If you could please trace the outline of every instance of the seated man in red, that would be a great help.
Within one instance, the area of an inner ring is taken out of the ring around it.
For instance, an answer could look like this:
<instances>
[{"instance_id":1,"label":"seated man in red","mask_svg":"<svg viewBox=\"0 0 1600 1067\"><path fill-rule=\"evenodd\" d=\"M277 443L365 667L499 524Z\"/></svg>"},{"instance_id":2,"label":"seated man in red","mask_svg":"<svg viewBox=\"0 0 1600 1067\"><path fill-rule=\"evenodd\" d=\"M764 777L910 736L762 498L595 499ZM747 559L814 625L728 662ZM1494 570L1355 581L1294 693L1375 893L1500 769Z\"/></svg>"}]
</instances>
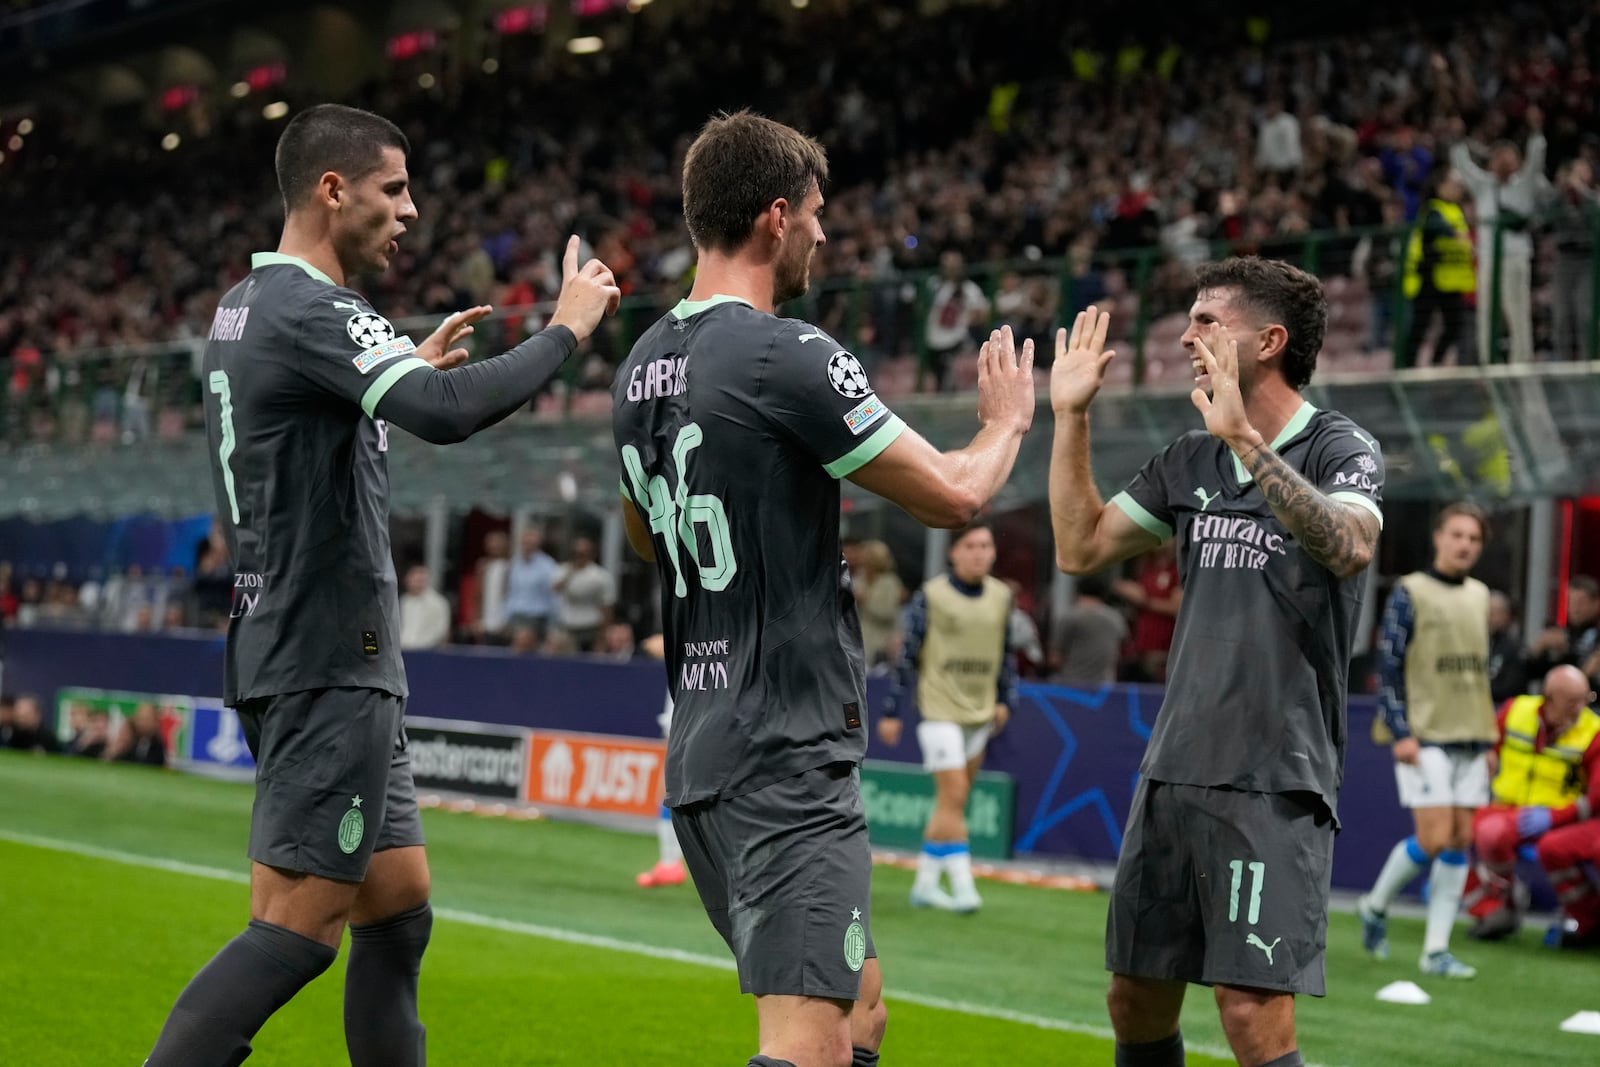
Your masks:
<instances>
[{"instance_id":1,"label":"seated man in red","mask_svg":"<svg viewBox=\"0 0 1600 1067\"><path fill-rule=\"evenodd\" d=\"M1589 821L1600 808L1600 715L1586 704L1596 698L1582 672L1571 666L1557 666L1545 676L1542 696L1519 696L1505 703L1498 713L1499 739L1491 761L1495 769L1491 804L1479 810L1474 819L1474 843L1480 862L1478 872L1483 896L1472 912L1480 917L1470 935L1487 941L1505 937L1517 930L1521 920L1511 891L1517 847L1536 840L1538 857L1561 900L1566 916L1561 942L1564 947L1600 942L1600 894L1582 866L1600 860L1600 821Z\"/></svg>"}]
</instances>

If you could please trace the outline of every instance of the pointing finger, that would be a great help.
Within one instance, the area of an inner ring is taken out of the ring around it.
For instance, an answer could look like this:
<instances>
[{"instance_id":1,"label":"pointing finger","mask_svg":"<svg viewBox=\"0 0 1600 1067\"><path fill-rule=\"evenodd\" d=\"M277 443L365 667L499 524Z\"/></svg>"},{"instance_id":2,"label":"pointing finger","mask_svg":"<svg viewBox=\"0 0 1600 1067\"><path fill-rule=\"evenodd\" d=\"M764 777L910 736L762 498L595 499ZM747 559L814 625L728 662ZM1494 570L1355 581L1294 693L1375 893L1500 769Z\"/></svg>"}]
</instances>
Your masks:
<instances>
[{"instance_id":1,"label":"pointing finger","mask_svg":"<svg viewBox=\"0 0 1600 1067\"><path fill-rule=\"evenodd\" d=\"M570 278L578 273L578 254L580 238L574 233L569 238L563 258L563 278Z\"/></svg>"}]
</instances>

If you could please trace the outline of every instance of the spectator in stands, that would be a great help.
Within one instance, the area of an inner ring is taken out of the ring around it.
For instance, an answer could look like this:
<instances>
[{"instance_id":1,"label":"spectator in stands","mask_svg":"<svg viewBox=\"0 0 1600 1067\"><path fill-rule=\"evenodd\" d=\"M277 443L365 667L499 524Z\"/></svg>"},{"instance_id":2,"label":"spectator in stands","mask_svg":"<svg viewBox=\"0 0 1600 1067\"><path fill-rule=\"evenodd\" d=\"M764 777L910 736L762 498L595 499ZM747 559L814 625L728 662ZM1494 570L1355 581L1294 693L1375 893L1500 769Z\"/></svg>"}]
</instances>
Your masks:
<instances>
[{"instance_id":1,"label":"spectator in stands","mask_svg":"<svg viewBox=\"0 0 1600 1067\"><path fill-rule=\"evenodd\" d=\"M574 540L569 560L558 568L552 580L552 587L558 598L557 622L561 629L571 641L575 651L584 652L592 650L603 628L611 622L616 598L616 583L612 575L597 563L595 543L592 538L581 536Z\"/></svg>"},{"instance_id":2,"label":"spectator in stands","mask_svg":"<svg viewBox=\"0 0 1600 1067\"><path fill-rule=\"evenodd\" d=\"M1514 619L1514 609L1510 599L1504 592L1493 590L1490 597L1489 616L1489 645L1488 668L1492 698L1496 706L1526 692L1528 677L1524 665L1520 635Z\"/></svg>"},{"instance_id":3,"label":"spectator in stands","mask_svg":"<svg viewBox=\"0 0 1600 1067\"><path fill-rule=\"evenodd\" d=\"M161 730L161 721L155 705L148 703L141 703L136 706L133 715L124 720L118 736L112 759L117 762L137 763L152 766L166 766L168 754Z\"/></svg>"},{"instance_id":4,"label":"spectator in stands","mask_svg":"<svg viewBox=\"0 0 1600 1067\"><path fill-rule=\"evenodd\" d=\"M1016 653L1018 674L1022 677L1036 677L1045 666L1046 657L1041 636L1032 612L1032 600L1022 583L1016 579L1010 578L1003 581L1012 594L1011 608L1008 619L1007 641Z\"/></svg>"},{"instance_id":5,"label":"spectator in stands","mask_svg":"<svg viewBox=\"0 0 1600 1067\"><path fill-rule=\"evenodd\" d=\"M8 561L0 561L0 623L10 623L16 619L19 603L14 585L13 565Z\"/></svg>"},{"instance_id":6,"label":"spectator in stands","mask_svg":"<svg viewBox=\"0 0 1600 1067\"><path fill-rule=\"evenodd\" d=\"M967 275L963 255L958 251L950 250L941 253L939 277L934 281L925 326L928 361L926 368L932 375L932 390L939 391L949 388L951 367L954 361L976 351L975 332L983 327L989 313L989 303L981 288Z\"/></svg>"},{"instance_id":7,"label":"spectator in stands","mask_svg":"<svg viewBox=\"0 0 1600 1067\"><path fill-rule=\"evenodd\" d=\"M1564 664L1576 666L1590 677L1592 685L1600 676L1600 582L1587 574L1572 577L1567 588L1567 622L1565 626L1550 626L1533 642L1525 665L1528 677L1541 677L1554 666Z\"/></svg>"},{"instance_id":8,"label":"spectator in stands","mask_svg":"<svg viewBox=\"0 0 1600 1067\"><path fill-rule=\"evenodd\" d=\"M195 565L195 579L193 587L197 626L214 630L226 624L232 610L234 570L220 526L214 522L208 535L197 547Z\"/></svg>"},{"instance_id":9,"label":"spectator in stands","mask_svg":"<svg viewBox=\"0 0 1600 1067\"><path fill-rule=\"evenodd\" d=\"M60 751L60 745L52 730L44 726L40 702L37 696L25 692L15 698L12 727L8 747L15 750L53 754Z\"/></svg>"},{"instance_id":10,"label":"spectator in stands","mask_svg":"<svg viewBox=\"0 0 1600 1067\"><path fill-rule=\"evenodd\" d=\"M1256 142L1255 163L1257 170L1286 183L1298 175L1304 161L1299 120L1285 109L1282 97L1276 95L1268 98L1260 119Z\"/></svg>"},{"instance_id":11,"label":"spectator in stands","mask_svg":"<svg viewBox=\"0 0 1600 1067\"><path fill-rule=\"evenodd\" d=\"M1530 129L1525 158L1514 143L1499 140L1489 149L1489 169L1478 166L1466 141L1458 140L1450 150L1451 163L1472 196L1477 220L1478 275L1477 334L1480 360L1494 363L1498 339L1490 329L1496 282L1499 287L1499 315L1509 337L1508 361L1523 364L1533 359L1532 305L1531 300L1533 244L1531 228L1548 183L1544 173L1546 141L1542 132L1543 118L1540 107L1529 106L1525 116ZM1499 249L1498 267L1495 251Z\"/></svg>"},{"instance_id":12,"label":"spectator in stands","mask_svg":"<svg viewBox=\"0 0 1600 1067\"><path fill-rule=\"evenodd\" d=\"M12 748L11 742L16 730L15 709L15 700L11 694L0 690L0 749Z\"/></svg>"},{"instance_id":13,"label":"spectator in stands","mask_svg":"<svg viewBox=\"0 0 1600 1067\"><path fill-rule=\"evenodd\" d=\"M1368 298L1368 330L1364 350L1373 351L1393 347L1397 293L1396 288L1401 282L1400 265L1405 253L1409 235L1403 230L1403 204L1398 197L1391 195L1382 201L1380 207L1382 231L1366 234L1358 242L1352 256L1352 274L1366 283Z\"/></svg>"},{"instance_id":14,"label":"spectator in stands","mask_svg":"<svg viewBox=\"0 0 1600 1067\"><path fill-rule=\"evenodd\" d=\"M66 750L67 754L92 759L105 759L109 745L109 713L99 708L86 711L75 705L74 711L82 713L83 721L81 728L76 730Z\"/></svg>"},{"instance_id":15,"label":"spectator in stands","mask_svg":"<svg viewBox=\"0 0 1600 1067\"><path fill-rule=\"evenodd\" d=\"M400 598L400 644L403 649L427 649L441 646L449 640L451 625L450 606L447 599L432 586L431 572L427 566L419 564L407 569L405 581L405 591Z\"/></svg>"},{"instance_id":16,"label":"spectator in stands","mask_svg":"<svg viewBox=\"0 0 1600 1067\"><path fill-rule=\"evenodd\" d=\"M543 638L558 608L558 602L552 586L559 565L542 549L543 535L538 526L529 526L522 534L520 555L509 565L505 609L510 630L527 629L533 632L536 643Z\"/></svg>"},{"instance_id":17,"label":"spectator in stands","mask_svg":"<svg viewBox=\"0 0 1600 1067\"><path fill-rule=\"evenodd\" d=\"M1420 348L1437 317L1441 327L1433 342L1431 363L1443 364L1445 354L1454 347L1459 365L1478 361L1465 335L1466 299L1477 288L1472 265L1473 250L1470 229L1460 203L1463 192L1459 177L1454 170L1442 169L1429 178L1429 196L1421 212L1421 223L1411 232L1406 251L1403 286L1410 309L1410 322L1403 358L1406 364L1420 364Z\"/></svg>"},{"instance_id":18,"label":"spectator in stands","mask_svg":"<svg viewBox=\"0 0 1600 1067\"><path fill-rule=\"evenodd\" d=\"M1595 228L1600 217L1600 191L1595 187L1593 166L1588 159L1579 158L1568 163L1559 174L1550 214L1556 252L1552 296L1554 359L1594 359L1592 324L1594 319L1593 259L1596 253Z\"/></svg>"},{"instance_id":19,"label":"spectator in stands","mask_svg":"<svg viewBox=\"0 0 1600 1067\"><path fill-rule=\"evenodd\" d=\"M1399 196L1404 209L1404 218L1408 223L1416 218L1427 195L1427 182L1434 169L1434 157L1427 147L1419 143L1414 128L1402 126L1381 137L1382 146L1378 155L1384 178Z\"/></svg>"},{"instance_id":20,"label":"spectator in stands","mask_svg":"<svg viewBox=\"0 0 1600 1067\"><path fill-rule=\"evenodd\" d=\"M1103 575L1091 575L1077 580L1074 602L1060 621L1051 645L1051 681L1060 685L1089 686L1109 685L1115 681L1121 649L1130 634L1125 616L1106 602L1111 592L1111 582Z\"/></svg>"},{"instance_id":21,"label":"spectator in stands","mask_svg":"<svg viewBox=\"0 0 1600 1067\"><path fill-rule=\"evenodd\" d=\"M507 607L510 566L509 534L500 530L492 530L485 536L484 553L477 563L479 608L475 625L478 636L497 643L503 642L509 620Z\"/></svg>"},{"instance_id":22,"label":"spectator in stands","mask_svg":"<svg viewBox=\"0 0 1600 1067\"><path fill-rule=\"evenodd\" d=\"M1130 680L1157 684L1165 682L1168 655L1175 630L1176 617L1182 601L1182 593L1173 542L1167 542L1145 555L1139 563L1136 578L1118 579L1113 584L1113 592L1136 611L1132 635Z\"/></svg>"},{"instance_id":23,"label":"spectator in stands","mask_svg":"<svg viewBox=\"0 0 1600 1067\"><path fill-rule=\"evenodd\" d=\"M896 652L900 608L906 597L906 590L898 575L890 549L883 541L873 540L861 543L859 547L859 570L852 572L851 581L861 628L865 665L870 669Z\"/></svg>"},{"instance_id":24,"label":"spectator in stands","mask_svg":"<svg viewBox=\"0 0 1600 1067\"><path fill-rule=\"evenodd\" d=\"M1600 824L1588 821L1600 808L1600 716L1589 706L1596 698L1583 675L1572 666L1555 666L1544 678L1542 696L1518 696L1499 710L1492 802L1477 811L1473 823L1480 896L1472 911L1478 919L1469 936L1493 941L1517 932L1521 918L1514 886L1518 846L1536 842L1541 863L1548 870L1574 926L1564 944L1586 944L1600 935L1600 898L1581 866L1600 857Z\"/></svg>"},{"instance_id":25,"label":"spectator in stands","mask_svg":"<svg viewBox=\"0 0 1600 1067\"><path fill-rule=\"evenodd\" d=\"M541 651L541 638L538 632L532 626L513 624L510 629L510 642L509 647L512 652L523 655L535 655Z\"/></svg>"},{"instance_id":26,"label":"spectator in stands","mask_svg":"<svg viewBox=\"0 0 1600 1067\"><path fill-rule=\"evenodd\" d=\"M614 622L605 626L593 650L594 654L613 660L625 662L633 659L640 653L631 626L623 622Z\"/></svg>"}]
</instances>

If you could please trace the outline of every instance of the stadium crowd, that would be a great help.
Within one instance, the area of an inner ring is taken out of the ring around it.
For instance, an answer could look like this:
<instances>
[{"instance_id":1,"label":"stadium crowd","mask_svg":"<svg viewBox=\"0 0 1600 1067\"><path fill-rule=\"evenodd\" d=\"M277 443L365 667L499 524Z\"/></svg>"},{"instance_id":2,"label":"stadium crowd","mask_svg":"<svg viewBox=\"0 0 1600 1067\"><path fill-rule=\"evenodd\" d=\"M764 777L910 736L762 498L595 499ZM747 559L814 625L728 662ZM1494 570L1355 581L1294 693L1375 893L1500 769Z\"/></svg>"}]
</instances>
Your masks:
<instances>
[{"instance_id":1,"label":"stadium crowd","mask_svg":"<svg viewBox=\"0 0 1600 1067\"><path fill-rule=\"evenodd\" d=\"M1407 270L1403 228L1426 214L1431 174L1460 142L1485 159L1487 146L1544 133L1532 342L1541 357L1587 353L1587 316L1550 281L1565 256L1570 290L1582 291L1592 250L1593 169L1600 147L1591 131L1599 41L1589 4L1563 2L1506 8L1434 27L1413 22L1321 40L1279 41L1265 19L1173 38L1103 40L1066 7L953 8L934 18L911 18L897 5L848 5L806 23L831 45L824 61L792 46L792 29L755 4L697 4L688 24L662 42L642 35L618 56L535 58L441 78L427 90L400 73L353 100L397 118L415 145L410 168L422 214L372 298L392 318L442 314L477 302L519 308L554 296L559 236L577 229L644 307L596 338L577 385L600 391L639 324L681 295L694 255L678 223L677 160L689 134L715 107L748 104L814 132L829 147L833 173L813 318L850 340L890 396L919 387L970 387L973 330L997 317L1037 336L1059 322L1059 303L1111 302L1118 324L1149 320L1150 377L1179 372L1176 313L1186 305L1187 270L1219 243L1307 260L1329 279L1335 314L1324 358L1333 366L1390 366L1395 290ZM80 397L75 423L103 441L184 430L184 419L152 423L151 404L182 399L192 373L148 358L83 363L68 354L203 336L219 293L246 271L251 251L270 247L282 211L263 168L279 126L243 106L168 154L135 129L95 129L82 115L41 114L1 193L11 233L0 261L0 363L12 439L53 432L57 398ZM612 101L647 96L652 107L616 109ZM1159 250L1144 268L1129 256L1140 248ZM1476 358L1469 336L1456 359ZM693 32L715 19L717 35Z\"/></svg>"}]
</instances>

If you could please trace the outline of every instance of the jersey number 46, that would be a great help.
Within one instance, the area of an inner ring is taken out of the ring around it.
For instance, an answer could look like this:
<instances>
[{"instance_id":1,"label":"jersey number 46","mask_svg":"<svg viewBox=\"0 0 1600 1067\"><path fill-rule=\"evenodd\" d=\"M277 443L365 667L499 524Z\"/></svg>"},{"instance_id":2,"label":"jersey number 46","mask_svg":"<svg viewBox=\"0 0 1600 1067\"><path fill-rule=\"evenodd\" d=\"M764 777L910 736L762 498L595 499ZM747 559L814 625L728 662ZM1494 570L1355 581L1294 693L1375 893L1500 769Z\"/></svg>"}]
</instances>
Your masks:
<instances>
[{"instance_id":1,"label":"jersey number 46","mask_svg":"<svg viewBox=\"0 0 1600 1067\"><path fill-rule=\"evenodd\" d=\"M672 447L672 466L677 474L676 490L669 489L667 479L661 475L646 478L641 457L634 445L624 445L620 451L635 501L644 506L652 535L659 533L675 577L675 596L682 598L688 595L679 548L694 564L701 587L711 592L725 590L738 572L724 503L716 495L688 493L688 463L691 452L702 443L704 435L698 423L690 422L681 427ZM705 525L711 556L710 561L700 559L695 524Z\"/></svg>"}]
</instances>

